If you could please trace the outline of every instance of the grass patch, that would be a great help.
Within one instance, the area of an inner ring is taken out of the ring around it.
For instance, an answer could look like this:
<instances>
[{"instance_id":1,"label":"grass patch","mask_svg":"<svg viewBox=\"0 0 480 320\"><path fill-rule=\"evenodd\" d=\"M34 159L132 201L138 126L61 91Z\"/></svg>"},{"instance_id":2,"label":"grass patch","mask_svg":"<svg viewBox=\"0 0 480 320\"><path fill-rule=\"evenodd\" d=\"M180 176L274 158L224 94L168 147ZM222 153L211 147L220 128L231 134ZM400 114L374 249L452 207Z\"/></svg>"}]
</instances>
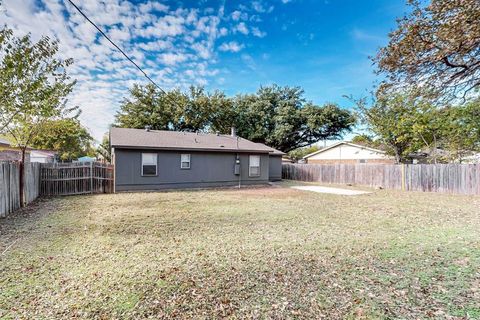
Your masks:
<instances>
[{"instance_id":1,"label":"grass patch","mask_svg":"<svg viewBox=\"0 0 480 320\"><path fill-rule=\"evenodd\" d=\"M235 190L186 191L155 193L129 193L110 195L68 197L45 200L9 218L0 221L0 252L13 244L0 259L0 317L9 318L217 318L361 318L480 318L480 214L480 197L459 196L379 190L371 194L351 197L307 192L278 187Z\"/></svg>"}]
</instances>

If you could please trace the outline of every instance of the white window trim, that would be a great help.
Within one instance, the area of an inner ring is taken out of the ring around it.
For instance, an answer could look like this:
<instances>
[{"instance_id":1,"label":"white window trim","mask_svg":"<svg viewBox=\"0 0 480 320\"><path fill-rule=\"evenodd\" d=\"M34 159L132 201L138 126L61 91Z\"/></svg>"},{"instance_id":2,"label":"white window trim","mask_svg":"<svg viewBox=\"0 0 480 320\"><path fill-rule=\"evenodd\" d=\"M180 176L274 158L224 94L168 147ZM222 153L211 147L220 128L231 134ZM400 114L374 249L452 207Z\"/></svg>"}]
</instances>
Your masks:
<instances>
[{"instance_id":1,"label":"white window trim","mask_svg":"<svg viewBox=\"0 0 480 320\"><path fill-rule=\"evenodd\" d=\"M191 168L191 154L181 154L180 157L180 168L183 170L187 170ZM183 161L182 157L184 156L188 156L188 161ZM182 166L183 162L188 162L188 167L184 167Z\"/></svg>"},{"instance_id":2,"label":"white window trim","mask_svg":"<svg viewBox=\"0 0 480 320\"><path fill-rule=\"evenodd\" d=\"M259 155L249 155L249 177L260 177L261 175L261 156ZM253 166L251 165L251 161L252 157L258 157L258 174L252 174L251 169L253 168L257 168L257 166Z\"/></svg>"},{"instance_id":3,"label":"white window trim","mask_svg":"<svg viewBox=\"0 0 480 320\"><path fill-rule=\"evenodd\" d=\"M148 177L157 176L158 174L158 154L156 153L142 153L141 156L141 172L142 176ZM144 166L147 165L155 165L155 174L144 174ZM144 163L144 155L154 155L155 157L155 163Z\"/></svg>"}]
</instances>

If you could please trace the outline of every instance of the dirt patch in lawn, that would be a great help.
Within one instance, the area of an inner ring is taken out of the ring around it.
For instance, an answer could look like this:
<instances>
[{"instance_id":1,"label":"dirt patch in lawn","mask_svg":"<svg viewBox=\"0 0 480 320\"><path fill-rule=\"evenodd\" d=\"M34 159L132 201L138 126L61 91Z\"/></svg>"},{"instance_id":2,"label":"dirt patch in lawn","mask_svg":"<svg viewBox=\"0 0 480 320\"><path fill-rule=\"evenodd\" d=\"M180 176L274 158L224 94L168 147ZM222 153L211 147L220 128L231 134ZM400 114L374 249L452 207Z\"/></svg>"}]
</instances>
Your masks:
<instances>
[{"instance_id":1,"label":"dirt patch in lawn","mask_svg":"<svg viewBox=\"0 0 480 320\"><path fill-rule=\"evenodd\" d=\"M219 317L236 318L480 318L480 217L478 213L480 197L396 192L381 190L365 197L343 197L278 188L188 191L161 193L129 193L110 195L65 197L42 201L27 211L6 220L0 220L1 249L16 241L0 259L0 318L215 318Z\"/></svg>"}]
</instances>

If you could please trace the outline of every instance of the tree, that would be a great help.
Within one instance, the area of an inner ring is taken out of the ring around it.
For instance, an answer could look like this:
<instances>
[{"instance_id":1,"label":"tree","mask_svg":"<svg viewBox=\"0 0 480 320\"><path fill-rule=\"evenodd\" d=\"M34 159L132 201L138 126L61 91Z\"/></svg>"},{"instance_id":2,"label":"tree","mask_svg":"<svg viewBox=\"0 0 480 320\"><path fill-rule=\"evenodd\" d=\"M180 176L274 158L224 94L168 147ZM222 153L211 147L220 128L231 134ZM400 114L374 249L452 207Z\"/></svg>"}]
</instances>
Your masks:
<instances>
[{"instance_id":1,"label":"tree","mask_svg":"<svg viewBox=\"0 0 480 320\"><path fill-rule=\"evenodd\" d=\"M130 97L124 99L121 104L120 110L115 117L115 126L133 128L143 128L147 126L154 130L197 131L204 131L211 127L221 127L226 119L229 118L228 111L231 107L231 100L227 98L222 92L206 93L204 89L200 87L190 87L188 91L184 93L179 90L174 90L164 93L159 91L154 85L150 84L143 86L135 84L130 91Z\"/></svg>"},{"instance_id":2,"label":"tree","mask_svg":"<svg viewBox=\"0 0 480 320\"><path fill-rule=\"evenodd\" d=\"M96 150L96 154L102 158L107 162L111 162L112 159L111 154L111 149L110 145L109 136L108 134L105 134L102 139L102 141Z\"/></svg>"},{"instance_id":3,"label":"tree","mask_svg":"<svg viewBox=\"0 0 480 320\"><path fill-rule=\"evenodd\" d=\"M468 156L475 152L480 152L480 97L461 106L450 107L446 108L444 112L446 117L445 126L443 127L445 139L443 139L442 144L444 148L450 151L451 155L451 160L461 160L466 156Z\"/></svg>"},{"instance_id":4,"label":"tree","mask_svg":"<svg viewBox=\"0 0 480 320\"><path fill-rule=\"evenodd\" d=\"M320 147L316 145L311 145L313 146L299 148L291 151L287 154L294 160L299 160L306 156L307 155L315 152L321 149Z\"/></svg>"},{"instance_id":5,"label":"tree","mask_svg":"<svg viewBox=\"0 0 480 320\"><path fill-rule=\"evenodd\" d=\"M327 104L321 107L305 101L303 96L304 92L300 87L280 87L276 85L262 87L254 94L237 96L233 102L233 124L238 130L239 135L250 140L263 143L285 152L310 145L320 140L340 138L346 132L350 131L356 121L352 113L333 104Z\"/></svg>"},{"instance_id":6,"label":"tree","mask_svg":"<svg viewBox=\"0 0 480 320\"><path fill-rule=\"evenodd\" d=\"M423 6L421 1L409 0L409 4L412 8L411 13L398 20L398 28L389 35L390 39L388 45L380 50L374 60L377 64L379 73L386 73L388 83L395 85L404 85L421 84L436 93L451 97L457 97L459 93L465 98L471 91L480 88L480 0L464 0L460 1L444 0L431 0L430 4Z\"/></svg>"},{"instance_id":7,"label":"tree","mask_svg":"<svg viewBox=\"0 0 480 320\"><path fill-rule=\"evenodd\" d=\"M54 119L58 119L74 111L66 107L66 96L72 91L75 81L70 81L65 69L72 63L71 59L63 60L55 57L58 50L58 44L47 37L43 37L36 43L32 43L29 35L19 38L13 36L12 30L5 28L0 31L0 98L2 102L0 105L1 133L7 134L21 150L22 156L20 190L20 195L23 204L23 165L26 149L33 139L39 134L44 122Z\"/></svg>"},{"instance_id":8,"label":"tree","mask_svg":"<svg viewBox=\"0 0 480 320\"><path fill-rule=\"evenodd\" d=\"M362 133L364 134L359 134L353 137L351 141L352 143L368 147L384 149L384 147L381 142L377 139L368 134Z\"/></svg>"},{"instance_id":9,"label":"tree","mask_svg":"<svg viewBox=\"0 0 480 320\"><path fill-rule=\"evenodd\" d=\"M73 160L85 155L94 156L94 151L92 145L93 139L86 129L80 123L78 119L74 118L66 118L68 119L52 120L46 121L42 126L41 131L32 138L30 145L36 148L54 150L59 153L59 158L64 161Z\"/></svg>"},{"instance_id":10,"label":"tree","mask_svg":"<svg viewBox=\"0 0 480 320\"><path fill-rule=\"evenodd\" d=\"M355 101L357 105L362 121L375 136L375 138L385 146L387 154L393 155L397 163L401 162L407 157L409 153L418 149L419 145L412 131L413 123L411 113L416 109L415 100L410 94L402 93L391 94L385 95L379 92L370 105L365 97Z\"/></svg>"},{"instance_id":11,"label":"tree","mask_svg":"<svg viewBox=\"0 0 480 320\"><path fill-rule=\"evenodd\" d=\"M203 88L192 87L185 93L176 90L165 93L158 93L155 87L148 85L144 87L135 85L130 92L131 96L123 101L120 112L116 116L115 125L120 127L143 128L148 125L155 130L229 132L232 126L236 127L239 135L244 138L257 142L261 142L285 152L312 144L320 140L330 138L338 138L351 129L356 120L352 113L333 104L327 104L321 107L305 101L302 88L295 87L281 87L274 85L267 87L262 87L254 94L239 95L234 98L227 98L223 92L217 91L208 94Z\"/></svg>"}]
</instances>

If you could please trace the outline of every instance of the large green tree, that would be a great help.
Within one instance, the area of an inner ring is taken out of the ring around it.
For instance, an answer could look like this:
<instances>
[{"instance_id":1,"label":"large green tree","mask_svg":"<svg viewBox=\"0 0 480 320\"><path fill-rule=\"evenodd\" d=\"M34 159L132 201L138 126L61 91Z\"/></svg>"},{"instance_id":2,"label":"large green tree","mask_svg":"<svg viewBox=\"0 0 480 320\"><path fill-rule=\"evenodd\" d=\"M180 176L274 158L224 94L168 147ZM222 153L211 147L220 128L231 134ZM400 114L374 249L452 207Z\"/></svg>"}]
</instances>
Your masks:
<instances>
[{"instance_id":1,"label":"large green tree","mask_svg":"<svg viewBox=\"0 0 480 320\"><path fill-rule=\"evenodd\" d=\"M298 87L282 87L274 85L260 88L254 95L239 95L234 100L234 124L237 128L240 136L257 142L261 142L285 152L310 145L321 140L341 138L344 133L350 131L356 120L352 113L333 104L327 104L323 106L318 106L306 101L304 97L304 91Z\"/></svg>"},{"instance_id":2,"label":"large green tree","mask_svg":"<svg viewBox=\"0 0 480 320\"><path fill-rule=\"evenodd\" d=\"M444 112L446 119L444 122L444 138L442 141L442 147L443 147L450 152L451 156L449 160L457 160L461 161L464 157L469 156L473 153L480 152L480 98L478 98L460 106L450 107L446 108Z\"/></svg>"},{"instance_id":3,"label":"large green tree","mask_svg":"<svg viewBox=\"0 0 480 320\"><path fill-rule=\"evenodd\" d=\"M58 152L60 160L67 161L75 159L85 155L92 156L94 155L94 150L92 145L93 139L85 127L83 127L78 119L74 118L63 119L46 121L43 125L39 133L32 138L30 146L41 149L45 149L54 150Z\"/></svg>"},{"instance_id":4,"label":"large green tree","mask_svg":"<svg viewBox=\"0 0 480 320\"><path fill-rule=\"evenodd\" d=\"M303 90L297 87L280 87L276 85L262 87L254 94L239 95L233 98L226 97L224 93L217 91L209 93L202 88L191 87L186 93L176 90L165 93L160 93L151 85L143 86L135 85L130 92L130 97L125 98L117 115L115 125L120 127L143 128L147 125L156 130L216 131L225 133L230 131L231 126L236 127L239 135L252 141L261 142L285 152L309 145L323 139L338 138L351 129L355 122L355 118L352 113L333 104L318 106L305 101Z\"/></svg>"},{"instance_id":5,"label":"large green tree","mask_svg":"<svg viewBox=\"0 0 480 320\"><path fill-rule=\"evenodd\" d=\"M398 20L398 28L389 34L390 39L388 45L381 49L375 59L379 72L387 74L387 85L402 86L416 84L420 84L443 97L465 97L471 92L480 89L480 0L432 0L428 2L416 0L409 0L411 9L409 14Z\"/></svg>"},{"instance_id":6,"label":"large green tree","mask_svg":"<svg viewBox=\"0 0 480 320\"><path fill-rule=\"evenodd\" d=\"M115 126L134 128L143 128L148 125L154 130L201 131L211 126L220 127L226 117L227 110L231 104L231 100L226 97L222 92L216 91L212 93L208 93L202 88L195 87L191 86L187 92L183 92L177 89L164 93L159 91L154 85L150 84L143 86L135 84L130 91L130 95L123 100L120 107L120 111L115 115Z\"/></svg>"},{"instance_id":7,"label":"large green tree","mask_svg":"<svg viewBox=\"0 0 480 320\"><path fill-rule=\"evenodd\" d=\"M0 31L0 132L9 136L22 151L22 160L24 160L26 149L35 137L39 134L44 123L50 120L61 118L74 111L66 107L66 96L72 91L75 81L71 81L65 70L72 63L71 59L63 60L56 57L58 50L58 44L47 37L43 37L36 43L31 42L30 34L19 38L14 36L12 30L5 28ZM23 198L23 165L21 171L22 180L20 184L21 198Z\"/></svg>"}]
</instances>

